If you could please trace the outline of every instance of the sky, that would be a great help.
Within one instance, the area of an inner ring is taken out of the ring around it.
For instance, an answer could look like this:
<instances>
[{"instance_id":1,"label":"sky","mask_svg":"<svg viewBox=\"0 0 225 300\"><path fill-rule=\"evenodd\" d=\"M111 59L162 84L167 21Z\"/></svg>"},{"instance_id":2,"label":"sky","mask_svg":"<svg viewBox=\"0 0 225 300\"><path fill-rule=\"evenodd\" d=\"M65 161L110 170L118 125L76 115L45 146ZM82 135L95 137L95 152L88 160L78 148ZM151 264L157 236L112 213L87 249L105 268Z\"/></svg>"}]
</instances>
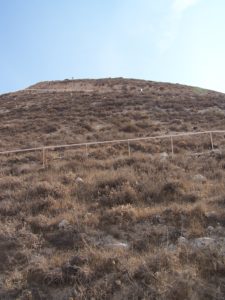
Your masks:
<instances>
[{"instance_id":1,"label":"sky","mask_svg":"<svg viewBox=\"0 0 225 300\"><path fill-rule=\"evenodd\" d=\"M69 79L117 77L136 78L157 81L186 84L225 92L225 0L31 0L0 0L0 94L11 91L22 89L40 81Z\"/></svg>"}]
</instances>

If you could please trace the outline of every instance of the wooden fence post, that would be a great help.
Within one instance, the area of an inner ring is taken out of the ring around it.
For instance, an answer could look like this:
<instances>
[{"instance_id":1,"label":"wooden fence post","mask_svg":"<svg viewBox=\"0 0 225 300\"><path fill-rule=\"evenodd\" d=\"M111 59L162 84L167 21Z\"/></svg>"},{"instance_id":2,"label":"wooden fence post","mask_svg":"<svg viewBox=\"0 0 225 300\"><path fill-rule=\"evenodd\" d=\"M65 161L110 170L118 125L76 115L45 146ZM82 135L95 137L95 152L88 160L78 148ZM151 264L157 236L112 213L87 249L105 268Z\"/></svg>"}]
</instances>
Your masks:
<instances>
[{"instance_id":1,"label":"wooden fence post","mask_svg":"<svg viewBox=\"0 0 225 300\"><path fill-rule=\"evenodd\" d=\"M171 145L172 157L174 156L174 148L173 141L173 137L172 136L170 137L171 141Z\"/></svg>"},{"instance_id":2,"label":"wooden fence post","mask_svg":"<svg viewBox=\"0 0 225 300\"><path fill-rule=\"evenodd\" d=\"M213 152L214 148L213 139L212 132L210 132L210 137L212 150Z\"/></svg>"},{"instance_id":3,"label":"wooden fence post","mask_svg":"<svg viewBox=\"0 0 225 300\"><path fill-rule=\"evenodd\" d=\"M45 168L45 148L43 148L42 152L42 156L43 168Z\"/></svg>"},{"instance_id":4,"label":"wooden fence post","mask_svg":"<svg viewBox=\"0 0 225 300\"><path fill-rule=\"evenodd\" d=\"M131 155L130 142L128 140L128 154L130 158Z\"/></svg>"}]
</instances>

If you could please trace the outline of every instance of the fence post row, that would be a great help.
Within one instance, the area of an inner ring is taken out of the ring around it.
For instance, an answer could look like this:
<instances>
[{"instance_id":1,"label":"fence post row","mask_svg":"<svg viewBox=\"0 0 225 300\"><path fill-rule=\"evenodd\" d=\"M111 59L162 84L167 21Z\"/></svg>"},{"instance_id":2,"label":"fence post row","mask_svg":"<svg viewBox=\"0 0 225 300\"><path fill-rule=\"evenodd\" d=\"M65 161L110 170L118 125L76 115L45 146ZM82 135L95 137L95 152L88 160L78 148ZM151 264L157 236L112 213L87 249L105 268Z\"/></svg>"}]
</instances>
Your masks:
<instances>
[{"instance_id":1,"label":"fence post row","mask_svg":"<svg viewBox=\"0 0 225 300\"><path fill-rule=\"evenodd\" d=\"M85 146L86 148L86 153L88 156L88 146L95 145L105 144L122 143L127 143L128 145L128 152L129 158L131 155L131 151L130 142L146 141L148 140L163 139L170 138L172 156L174 156L174 138L177 137L187 136L198 135L208 134L210 135L211 147L213 152L214 150L213 133L225 133L225 130L217 130L213 131L193 132L184 133L181 133L166 135L148 137L144 137L120 140L111 140L105 141L91 142L72 144L58 145L50 146L46 146L31 148L19 149L4 151L0 151L0 155L2 154L6 155L16 153L22 153L36 151L42 151L42 159L43 167L45 167L46 163L46 151L52 149L66 148L77 147L81 147Z\"/></svg>"}]
</instances>

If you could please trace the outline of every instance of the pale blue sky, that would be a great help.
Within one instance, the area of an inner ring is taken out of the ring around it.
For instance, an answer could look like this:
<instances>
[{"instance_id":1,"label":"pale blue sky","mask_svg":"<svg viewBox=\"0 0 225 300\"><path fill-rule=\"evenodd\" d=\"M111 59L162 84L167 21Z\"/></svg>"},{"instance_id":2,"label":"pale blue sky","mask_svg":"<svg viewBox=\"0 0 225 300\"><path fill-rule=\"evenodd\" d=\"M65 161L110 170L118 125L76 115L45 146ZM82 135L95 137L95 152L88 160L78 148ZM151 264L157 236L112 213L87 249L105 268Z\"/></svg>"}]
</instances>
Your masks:
<instances>
[{"instance_id":1,"label":"pale blue sky","mask_svg":"<svg viewBox=\"0 0 225 300\"><path fill-rule=\"evenodd\" d=\"M21 89L39 81L72 78L88 78L119 77L138 78L150 80L189 84L225 92L225 0L220 0L0 0L0 93Z\"/></svg>"}]
</instances>

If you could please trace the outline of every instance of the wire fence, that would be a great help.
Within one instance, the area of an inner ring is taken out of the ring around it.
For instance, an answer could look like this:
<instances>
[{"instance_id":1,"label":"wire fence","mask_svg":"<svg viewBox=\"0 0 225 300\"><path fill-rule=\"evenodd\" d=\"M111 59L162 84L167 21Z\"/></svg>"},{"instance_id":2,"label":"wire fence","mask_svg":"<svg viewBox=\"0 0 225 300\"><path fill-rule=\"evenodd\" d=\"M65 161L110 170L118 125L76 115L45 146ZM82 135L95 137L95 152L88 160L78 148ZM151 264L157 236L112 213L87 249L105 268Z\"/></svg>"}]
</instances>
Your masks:
<instances>
[{"instance_id":1,"label":"wire fence","mask_svg":"<svg viewBox=\"0 0 225 300\"><path fill-rule=\"evenodd\" d=\"M152 140L165 139L169 140L171 149L170 153L173 157L175 155L174 150L174 140L175 138L191 136L204 135L208 135L210 142L210 151L207 151L199 153L192 153L189 155L201 155L209 153L215 151L220 151L219 149L215 149L214 143L214 139L213 135L218 134L225 134L225 130L215 130L213 131L189 132L155 136L147 137L142 137L126 139L109 140L92 142L77 143L69 144L53 145L47 146L43 146L31 148L17 149L4 151L0 151L0 155L14 154L30 152L38 151L42 151L42 162L44 167L45 165L46 155L46 151L49 150L66 149L71 148L84 147L87 155L88 153L88 147L98 145L123 144L127 144L127 152L130 157L131 155L131 148L130 143L133 142L150 141Z\"/></svg>"}]
</instances>

